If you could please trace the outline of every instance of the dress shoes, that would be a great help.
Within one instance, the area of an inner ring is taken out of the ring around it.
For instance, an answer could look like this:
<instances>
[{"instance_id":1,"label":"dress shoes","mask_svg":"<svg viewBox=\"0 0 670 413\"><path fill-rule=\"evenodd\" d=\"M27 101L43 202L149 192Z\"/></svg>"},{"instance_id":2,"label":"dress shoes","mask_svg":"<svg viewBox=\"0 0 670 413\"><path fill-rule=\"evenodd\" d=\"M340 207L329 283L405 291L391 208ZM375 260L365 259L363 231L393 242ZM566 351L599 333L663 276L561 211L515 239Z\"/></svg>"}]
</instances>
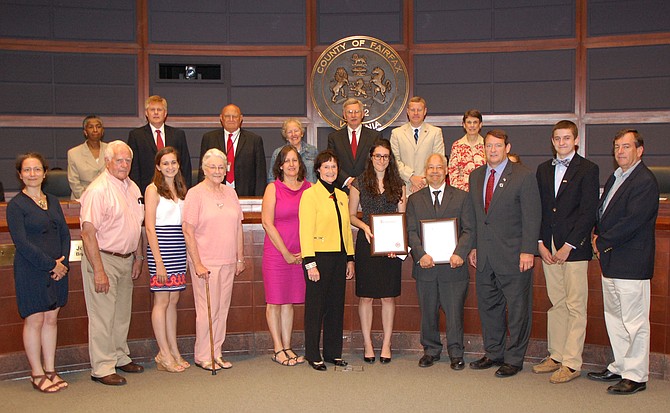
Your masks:
<instances>
[{"instance_id":1,"label":"dress shoes","mask_svg":"<svg viewBox=\"0 0 670 413\"><path fill-rule=\"evenodd\" d=\"M425 354L427 355L422 356L420 360L419 361L419 366L422 367L429 367L433 365L436 362L440 360L440 355L434 356L429 355Z\"/></svg>"},{"instance_id":2,"label":"dress shoes","mask_svg":"<svg viewBox=\"0 0 670 413\"><path fill-rule=\"evenodd\" d=\"M462 357L451 357L450 360L451 361L450 365L451 369L456 370L463 370L465 366L464 361Z\"/></svg>"},{"instance_id":3,"label":"dress shoes","mask_svg":"<svg viewBox=\"0 0 670 413\"><path fill-rule=\"evenodd\" d=\"M608 387L607 391L611 394L633 394L637 392L646 390L646 382L638 382L627 379L623 379L615 385Z\"/></svg>"},{"instance_id":4,"label":"dress shoes","mask_svg":"<svg viewBox=\"0 0 670 413\"><path fill-rule=\"evenodd\" d=\"M144 367L131 361L131 362L123 366L117 366L116 369L118 369L124 372L129 373L141 373L144 371Z\"/></svg>"},{"instance_id":5,"label":"dress shoes","mask_svg":"<svg viewBox=\"0 0 670 413\"><path fill-rule=\"evenodd\" d=\"M326 371L327 369L327 368L323 361L316 362L308 361L308 364L314 369L318 371Z\"/></svg>"},{"instance_id":6,"label":"dress shoes","mask_svg":"<svg viewBox=\"0 0 670 413\"><path fill-rule=\"evenodd\" d=\"M371 364L375 362L375 356L370 357L364 356L363 358L364 362ZM381 359L380 360L381 362Z\"/></svg>"},{"instance_id":7,"label":"dress shoes","mask_svg":"<svg viewBox=\"0 0 670 413\"><path fill-rule=\"evenodd\" d=\"M586 376L590 379L598 381L604 381L606 382L623 380L622 379L621 375L613 373L607 369L600 372L589 372Z\"/></svg>"},{"instance_id":8,"label":"dress shoes","mask_svg":"<svg viewBox=\"0 0 670 413\"><path fill-rule=\"evenodd\" d=\"M127 380L123 377L115 373L109 375L101 377L97 377L91 376L91 380L101 383L105 385L116 386L125 385Z\"/></svg>"},{"instance_id":9,"label":"dress shoes","mask_svg":"<svg viewBox=\"0 0 670 413\"><path fill-rule=\"evenodd\" d=\"M496 371L495 376L498 377L502 378L509 377L516 375L518 372L522 370L522 367L510 365L510 364L505 363Z\"/></svg>"},{"instance_id":10,"label":"dress shoes","mask_svg":"<svg viewBox=\"0 0 670 413\"><path fill-rule=\"evenodd\" d=\"M336 358L334 359L324 360L327 362L339 367L344 367L348 365L348 362L340 358Z\"/></svg>"},{"instance_id":11,"label":"dress shoes","mask_svg":"<svg viewBox=\"0 0 670 413\"><path fill-rule=\"evenodd\" d=\"M391 362L391 357L384 357L380 356L380 363L383 364L387 364Z\"/></svg>"},{"instance_id":12,"label":"dress shoes","mask_svg":"<svg viewBox=\"0 0 670 413\"><path fill-rule=\"evenodd\" d=\"M500 366L504 363L502 361L494 360L488 358L488 357L484 356L484 357L470 363L470 369L481 370L490 368L494 366Z\"/></svg>"}]
</instances>

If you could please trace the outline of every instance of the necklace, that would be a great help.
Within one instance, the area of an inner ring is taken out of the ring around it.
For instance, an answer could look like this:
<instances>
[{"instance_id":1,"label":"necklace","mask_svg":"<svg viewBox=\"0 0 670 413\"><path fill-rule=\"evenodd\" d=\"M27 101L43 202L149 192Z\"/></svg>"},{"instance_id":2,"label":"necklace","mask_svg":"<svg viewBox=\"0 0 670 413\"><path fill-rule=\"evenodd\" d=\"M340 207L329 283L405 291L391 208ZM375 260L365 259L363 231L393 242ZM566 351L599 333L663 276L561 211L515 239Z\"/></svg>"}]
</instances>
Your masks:
<instances>
[{"instance_id":1,"label":"necklace","mask_svg":"<svg viewBox=\"0 0 670 413\"><path fill-rule=\"evenodd\" d=\"M40 195L36 197L29 194L24 189L23 193L30 197L41 209L46 210L47 208L47 204L46 197L40 191Z\"/></svg>"}]
</instances>

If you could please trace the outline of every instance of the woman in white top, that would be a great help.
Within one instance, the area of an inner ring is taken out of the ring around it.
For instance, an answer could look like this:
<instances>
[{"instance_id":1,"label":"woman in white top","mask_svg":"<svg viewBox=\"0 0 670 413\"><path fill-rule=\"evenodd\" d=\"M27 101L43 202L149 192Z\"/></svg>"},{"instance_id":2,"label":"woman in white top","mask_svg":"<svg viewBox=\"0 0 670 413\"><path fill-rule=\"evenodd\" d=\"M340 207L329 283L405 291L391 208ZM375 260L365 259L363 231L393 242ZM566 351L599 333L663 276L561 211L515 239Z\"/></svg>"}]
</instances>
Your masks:
<instances>
[{"instance_id":1,"label":"woman in white top","mask_svg":"<svg viewBox=\"0 0 670 413\"><path fill-rule=\"evenodd\" d=\"M79 199L84 191L93 180L105 170L104 152L107 144L101 141L104 136L104 127L101 119L94 115L88 115L83 122L83 133L86 139L85 142L68 150L67 156L68 160L68 180L72 192L71 199Z\"/></svg>"}]
</instances>

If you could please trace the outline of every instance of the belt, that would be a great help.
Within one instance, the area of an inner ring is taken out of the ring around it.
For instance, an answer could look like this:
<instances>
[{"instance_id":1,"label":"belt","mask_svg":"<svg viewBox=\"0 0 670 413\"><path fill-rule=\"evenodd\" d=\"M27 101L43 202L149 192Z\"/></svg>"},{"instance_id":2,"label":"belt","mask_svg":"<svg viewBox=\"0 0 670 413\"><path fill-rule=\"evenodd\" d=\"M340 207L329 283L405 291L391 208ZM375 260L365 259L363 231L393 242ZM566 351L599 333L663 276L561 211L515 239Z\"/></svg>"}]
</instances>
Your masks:
<instances>
[{"instance_id":1,"label":"belt","mask_svg":"<svg viewBox=\"0 0 670 413\"><path fill-rule=\"evenodd\" d=\"M127 258L131 256L133 254L132 252L124 254L108 251L100 249L100 252L103 253L117 257L123 258Z\"/></svg>"}]
</instances>

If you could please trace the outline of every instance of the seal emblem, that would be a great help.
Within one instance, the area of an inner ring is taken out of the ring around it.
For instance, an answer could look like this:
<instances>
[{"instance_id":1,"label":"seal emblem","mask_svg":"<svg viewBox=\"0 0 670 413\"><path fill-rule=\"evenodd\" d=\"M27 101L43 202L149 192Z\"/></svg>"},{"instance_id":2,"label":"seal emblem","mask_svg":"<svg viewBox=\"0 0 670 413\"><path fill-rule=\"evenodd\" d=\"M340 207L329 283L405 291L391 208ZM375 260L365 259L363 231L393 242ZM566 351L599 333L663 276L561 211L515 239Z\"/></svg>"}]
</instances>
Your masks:
<instances>
[{"instance_id":1,"label":"seal emblem","mask_svg":"<svg viewBox=\"0 0 670 413\"><path fill-rule=\"evenodd\" d=\"M317 60L312 71L311 81L312 101L320 116L334 128L339 129L347 124L342 115L342 103L349 98L359 99L364 105L364 125L372 129L381 130L391 124L404 111L409 95L407 70L404 63L396 51L381 40L365 36L353 36L339 40L328 47Z\"/></svg>"}]
</instances>

